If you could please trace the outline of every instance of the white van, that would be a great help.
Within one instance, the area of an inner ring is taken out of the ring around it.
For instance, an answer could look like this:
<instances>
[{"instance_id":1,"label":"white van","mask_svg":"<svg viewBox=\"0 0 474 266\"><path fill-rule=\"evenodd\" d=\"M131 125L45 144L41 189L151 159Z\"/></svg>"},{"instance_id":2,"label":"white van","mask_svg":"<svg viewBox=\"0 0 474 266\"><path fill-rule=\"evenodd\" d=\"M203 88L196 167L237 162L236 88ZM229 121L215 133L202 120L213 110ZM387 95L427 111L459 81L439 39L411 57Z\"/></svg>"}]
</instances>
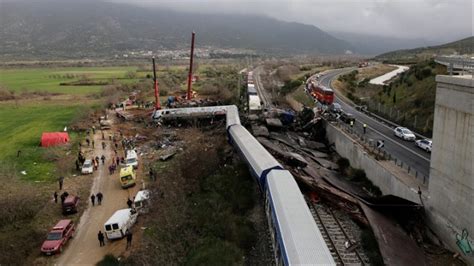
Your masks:
<instances>
[{"instance_id":1,"label":"white van","mask_svg":"<svg viewBox=\"0 0 474 266\"><path fill-rule=\"evenodd\" d=\"M146 213L148 210L149 199L150 195L150 191L148 190L140 190L142 191L138 191L134 199L134 207L137 212L142 213Z\"/></svg>"},{"instance_id":2,"label":"white van","mask_svg":"<svg viewBox=\"0 0 474 266\"><path fill-rule=\"evenodd\" d=\"M125 162L127 167L128 166L133 166L134 169L137 169L138 167L138 159L137 154L135 150L127 150L126 155Z\"/></svg>"},{"instance_id":3,"label":"white van","mask_svg":"<svg viewBox=\"0 0 474 266\"><path fill-rule=\"evenodd\" d=\"M126 234L127 230L131 229L131 227L135 224L137 217L138 213L132 209L128 208L126 209L122 209L115 212L107 221L104 225L105 233L108 240L123 238Z\"/></svg>"}]
</instances>

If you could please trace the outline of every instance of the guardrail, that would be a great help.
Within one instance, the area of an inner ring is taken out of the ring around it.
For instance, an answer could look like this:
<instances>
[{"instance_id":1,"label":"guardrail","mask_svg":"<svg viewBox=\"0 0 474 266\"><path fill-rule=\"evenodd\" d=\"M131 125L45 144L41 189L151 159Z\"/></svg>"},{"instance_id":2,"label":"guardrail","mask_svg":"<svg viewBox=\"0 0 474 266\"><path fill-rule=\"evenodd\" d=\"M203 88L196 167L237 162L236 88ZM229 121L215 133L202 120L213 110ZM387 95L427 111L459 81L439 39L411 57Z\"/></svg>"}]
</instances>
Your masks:
<instances>
[{"instance_id":1,"label":"guardrail","mask_svg":"<svg viewBox=\"0 0 474 266\"><path fill-rule=\"evenodd\" d=\"M429 182L429 176L420 173L415 169L401 159L396 157L386 150L382 148L377 148L377 141L373 139L367 138L363 133L359 133L347 124L342 122L338 120L333 121L327 120L333 125L334 125L346 133L350 135L370 153L377 160L382 160L392 162L396 166L406 171L409 175L413 177L420 182L425 186L428 186Z\"/></svg>"},{"instance_id":2,"label":"guardrail","mask_svg":"<svg viewBox=\"0 0 474 266\"><path fill-rule=\"evenodd\" d=\"M459 69L463 71L470 72L472 73L474 70L474 59L469 58L465 57L448 57L440 56L435 58L435 62L441 64L445 65L449 68L448 69L449 72L452 76L454 69Z\"/></svg>"}]
</instances>

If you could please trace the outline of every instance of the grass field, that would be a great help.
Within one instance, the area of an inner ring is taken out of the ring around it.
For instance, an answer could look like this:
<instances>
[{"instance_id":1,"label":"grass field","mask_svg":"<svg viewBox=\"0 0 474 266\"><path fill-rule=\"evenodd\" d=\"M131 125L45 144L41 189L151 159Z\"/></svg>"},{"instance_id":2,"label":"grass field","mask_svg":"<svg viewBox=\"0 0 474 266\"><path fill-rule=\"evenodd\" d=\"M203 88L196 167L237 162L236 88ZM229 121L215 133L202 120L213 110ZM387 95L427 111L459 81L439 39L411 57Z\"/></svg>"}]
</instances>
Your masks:
<instances>
[{"instance_id":1,"label":"grass field","mask_svg":"<svg viewBox=\"0 0 474 266\"><path fill-rule=\"evenodd\" d=\"M73 94L77 95L94 93L100 90L102 86L98 85L82 86L61 86L60 83L68 83L78 81L85 77L90 80L96 82L109 82L113 79L121 79L118 81L123 83L136 81L138 78L142 78L148 74L143 72L137 73L136 77L130 79L125 76L130 71L135 72L138 67L67 67L63 68L35 68L13 69L0 69L0 86L18 93L26 91L39 91L52 93Z\"/></svg>"},{"instance_id":2,"label":"grass field","mask_svg":"<svg viewBox=\"0 0 474 266\"><path fill-rule=\"evenodd\" d=\"M25 179L32 180L51 180L55 178L53 163L45 161L42 156L46 149L40 147L39 145L42 132L55 131L61 131L82 108L78 105L61 105L52 103L39 105L35 104L30 104L17 107L12 104L4 104L0 105L0 116L1 120L0 127L0 162L7 164L15 170L16 174L21 175L20 171L26 171ZM18 149L22 151L19 158L16 157Z\"/></svg>"}]
</instances>

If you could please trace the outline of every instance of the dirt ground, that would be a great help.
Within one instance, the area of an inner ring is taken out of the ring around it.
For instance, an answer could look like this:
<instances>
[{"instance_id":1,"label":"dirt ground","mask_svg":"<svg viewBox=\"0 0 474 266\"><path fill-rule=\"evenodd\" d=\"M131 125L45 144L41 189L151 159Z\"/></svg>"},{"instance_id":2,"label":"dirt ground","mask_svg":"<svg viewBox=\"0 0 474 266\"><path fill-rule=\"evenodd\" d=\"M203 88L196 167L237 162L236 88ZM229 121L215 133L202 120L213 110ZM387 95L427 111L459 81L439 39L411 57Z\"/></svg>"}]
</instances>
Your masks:
<instances>
[{"instance_id":1,"label":"dirt ground","mask_svg":"<svg viewBox=\"0 0 474 266\"><path fill-rule=\"evenodd\" d=\"M105 165L100 165L97 171L94 172L94 181L91 189L91 193L96 194L101 191L104 196L101 206L96 204L94 207L88 197L88 207L84 212L76 229L76 234L65 249L65 252L58 257L54 263L60 265L83 264L95 264L101 260L106 254L112 254L117 257L125 255L126 247L126 239L107 241L105 247L99 247L99 242L97 236L99 230L104 231L103 225L114 212L120 209L127 208L127 199L132 198L143 185L139 170L137 173L137 185L128 189L122 189L119 182L119 171L116 171L113 175L109 175L108 166L112 163L111 158L115 157L112 141L108 140L108 135L116 130L114 125L111 130L105 131L105 142L107 145L104 151L101 146L102 138L100 130L97 130L93 138L95 142L95 149L86 153L86 158L90 158L104 154L106 158ZM139 237L137 227L134 227L132 245L136 242ZM118 155L123 156L124 151L120 149L119 145ZM113 112L109 112L109 118L115 117Z\"/></svg>"}]
</instances>

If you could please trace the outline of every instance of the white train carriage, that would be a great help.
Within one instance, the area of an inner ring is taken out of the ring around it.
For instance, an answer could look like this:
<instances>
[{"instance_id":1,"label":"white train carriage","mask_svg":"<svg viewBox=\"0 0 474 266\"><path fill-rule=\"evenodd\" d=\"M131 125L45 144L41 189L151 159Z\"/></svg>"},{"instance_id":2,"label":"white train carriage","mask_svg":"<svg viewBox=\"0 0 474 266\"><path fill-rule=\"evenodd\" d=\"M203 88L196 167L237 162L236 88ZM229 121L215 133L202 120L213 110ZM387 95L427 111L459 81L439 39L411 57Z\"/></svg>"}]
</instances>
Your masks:
<instances>
[{"instance_id":1,"label":"white train carriage","mask_svg":"<svg viewBox=\"0 0 474 266\"><path fill-rule=\"evenodd\" d=\"M267 177L267 188L265 198L265 207L274 249L275 260L277 265L336 265L332 256L320 232L296 182L290 172L286 170L272 170Z\"/></svg>"},{"instance_id":2,"label":"white train carriage","mask_svg":"<svg viewBox=\"0 0 474 266\"><path fill-rule=\"evenodd\" d=\"M262 110L262 104L260 99L258 95L249 95L249 100L248 98L249 104L248 102L249 110L252 111L258 111Z\"/></svg>"},{"instance_id":3,"label":"white train carriage","mask_svg":"<svg viewBox=\"0 0 474 266\"><path fill-rule=\"evenodd\" d=\"M228 129L228 133L231 141L250 167L251 174L256 178L262 189L264 189L265 181L267 175L270 170L275 169L283 169L281 165L243 126L239 125L233 125Z\"/></svg>"},{"instance_id":4,"label":"white train carriage","mask_svg":"<svg viewBox=\"0 0 474 266\"><path fill-rule=\"evenodd\" d=\"M258 93L256 89L254 84L248 84L247 89L247 95L257 95Z\"/></svg>"}]
</instances>

